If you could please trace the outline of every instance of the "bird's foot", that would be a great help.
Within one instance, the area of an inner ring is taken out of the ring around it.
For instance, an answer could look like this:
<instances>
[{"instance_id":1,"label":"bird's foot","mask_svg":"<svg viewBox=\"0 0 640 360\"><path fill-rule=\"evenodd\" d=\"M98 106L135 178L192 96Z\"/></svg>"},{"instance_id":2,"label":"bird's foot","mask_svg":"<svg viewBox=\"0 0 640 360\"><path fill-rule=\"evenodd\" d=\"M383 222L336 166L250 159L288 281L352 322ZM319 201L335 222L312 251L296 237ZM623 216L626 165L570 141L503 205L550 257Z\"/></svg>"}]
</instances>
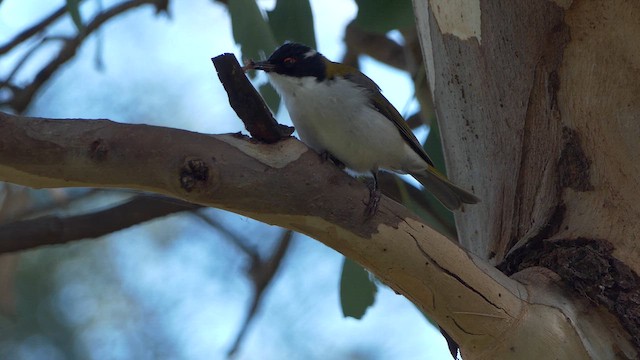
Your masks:
<instances>
[{"instance_id":1,"label":"bird's foot","mask_svg":"<svg viewBox=\"0 0 640 360\"><path fill-rule=\"evenodd\" d=\"M379 204L381 197L381 192L377 185L375 181L374 183L369 185L369 201L367 204L365 211L365 217L369 218L376 214L378 209Z\"/></svg>"}]
</instances>

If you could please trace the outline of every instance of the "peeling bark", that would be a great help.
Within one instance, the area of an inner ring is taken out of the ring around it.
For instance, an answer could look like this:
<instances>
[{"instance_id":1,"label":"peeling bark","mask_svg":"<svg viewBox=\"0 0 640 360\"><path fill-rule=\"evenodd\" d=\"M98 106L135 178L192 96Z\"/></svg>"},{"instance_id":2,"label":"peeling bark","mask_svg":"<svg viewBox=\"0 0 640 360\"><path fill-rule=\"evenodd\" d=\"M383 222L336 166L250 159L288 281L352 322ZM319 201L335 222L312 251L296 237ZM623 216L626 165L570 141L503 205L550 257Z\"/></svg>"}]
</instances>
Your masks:
<instances>
[{"instance_id":1,"label":"peeling bark","mask_svg":"<svg viewBox=\"0 0 640 360\"><path fill-rule=\"evenodd\" d=\"M531 293L543 292L549 305L563 298L581 311L598 314L603 323L599 328L588 325L589 319L557 319L562 322L579 321L588 331L578 332L588 353L556 358L636 358L639 348L637 315L640 311L637 276L640 269L640 221L640 166L635 158L640 152L640 43L636 40L640 29L640 3L625 0L533 2L491 1L451 2L414 0L417 21L445 150L448 172L454 181L470 188L483 199L483 203L456 217L461 245L525 284ZM612 339L605 340L611 321L622 323L631 347L624 350ZM475 349L460 347L466 359L484 357ZM592 349L610 349L596 356ZM548 331L543 325L538 332Z\"/></svg>"}]
</instances>

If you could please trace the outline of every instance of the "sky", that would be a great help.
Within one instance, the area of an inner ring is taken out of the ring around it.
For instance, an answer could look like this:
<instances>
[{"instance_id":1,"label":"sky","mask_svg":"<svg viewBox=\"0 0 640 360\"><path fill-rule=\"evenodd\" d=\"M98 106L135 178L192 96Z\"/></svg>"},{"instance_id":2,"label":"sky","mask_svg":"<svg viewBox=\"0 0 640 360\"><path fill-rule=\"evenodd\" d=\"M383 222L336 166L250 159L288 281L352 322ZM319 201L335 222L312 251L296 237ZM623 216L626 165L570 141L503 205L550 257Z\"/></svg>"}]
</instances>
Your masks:
<instances>
[{"instance_id":1,"label":"sky","mask_svg":"<svg viewBox=\"0 0 640 360\"><path fill-rule=\"evenodd\" d=\"M95 265L95 258L71 256L52 274L60 286L55 298L61 305L61 317L79 328L78 339L90 344L95 359L129 359L132 339L142 339L136 329L137 323L146 322L173 341L166 345L177 358L191 360L224 358L246 314L252 289L243 272L248 261L207 225L194 216L177 215L113 234L102 240L68 249L86 248L102 257L100 263L109 273L99 278L74 276ZM55 76L32 106L29 115L63 118L106 118L116 121L174 127L205 133L223 133L245 131L230 107L209 58L225 52L239 53L231 35L231 26L225 8L208 0L172 1L171 18L153 16L153 8L141 8L108 24L105 30L85 43L76 59ZM381 285L375 304L360 321L342 317L338 294L342 256L318 242L301 235L295 235L293 244L276 279L269 289L256 318L236 359L451 359L445 341L408 300ZM345 26L356 14L355 2L346 0L317 0L312 2L319 51L332 60L339 60L344 50L342 39ZM370 59L363 59L361 69L378 83L389 100L403 113L415 106L410 79L404 74ZM8 39L11 34L63 4L59 1L23 0L4 0L0 6L0 39ZM267 252L283 230L212 208L206 212L250 240L259 251ZM44 351L49 359L56 359L55 351L45 339L35 337L24 343L19 352L21 359L41 359ZM47 50L34 58L19 76L26 79L49 54ZM85 17L91 14L98 2L88 0L82 10ZM56 29L62 33L75 31L70 21L65 21ZM5 74L13 58L0 58L0 73ZM101 54L103 70L96 70L96 53ZM279 111L278 120L288 123L287 111ZM273 6L273 1L257 1L265 10ZM132 300L136 303L136 318L131 318ZM115 1L102 0L105 7Z\"/></svg>"}]
</instances>

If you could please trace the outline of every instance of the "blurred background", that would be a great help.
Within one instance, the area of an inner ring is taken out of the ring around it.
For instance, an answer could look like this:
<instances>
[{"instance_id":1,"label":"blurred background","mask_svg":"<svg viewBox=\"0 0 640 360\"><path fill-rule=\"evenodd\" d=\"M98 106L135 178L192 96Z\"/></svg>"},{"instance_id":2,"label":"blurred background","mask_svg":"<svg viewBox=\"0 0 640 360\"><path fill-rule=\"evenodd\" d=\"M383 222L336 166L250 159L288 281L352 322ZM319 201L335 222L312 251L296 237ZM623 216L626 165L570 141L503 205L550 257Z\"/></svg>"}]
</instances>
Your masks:
<instances>
[{"instance_id":1,"label":"blurred background","mask_svg":"<svg viewBox=\"0 0 640 360\"><path fill-rule=\"evenodd\" d=\"M187 209L93 239L0 255L0 359L451 359L445 339L409 301L368 276L365 271L313 239L216 209ZM241 59L266 57L283 40L296 40L317 47L327 58L356 65L379 84L383 92L407 119L440 165L439 145L411 11L411 2L402 0L270 0L189 1L99 0L72 1L0 0L0 109L7 112L55 118L97 118L178 128L204 133L245 132L242 124L230 107L210 58L229 51ZM51 214L63 219L113 208L139 195L129 191L82 189L36 190L0 182L0 226ZM409 183L393 178L405 203L451 236L455 236L450 216L420 192L408 200L406 193L418 191ZM288 116L261 75L253 79L282 123L290 124Z\"/></svg>"}]
</instances>

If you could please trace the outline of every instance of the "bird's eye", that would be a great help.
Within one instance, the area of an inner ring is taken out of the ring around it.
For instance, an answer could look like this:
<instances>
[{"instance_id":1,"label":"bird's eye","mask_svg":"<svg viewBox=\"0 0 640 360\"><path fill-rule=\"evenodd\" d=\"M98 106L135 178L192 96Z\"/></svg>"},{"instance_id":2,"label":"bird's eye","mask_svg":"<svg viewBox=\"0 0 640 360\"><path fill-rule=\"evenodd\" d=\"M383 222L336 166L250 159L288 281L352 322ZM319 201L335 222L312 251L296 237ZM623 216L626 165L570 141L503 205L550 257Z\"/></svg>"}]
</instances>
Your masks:
<instances>
[{"instance_id":1,"label":"bird's eye","mask_svg":"<svg viewBox=\"0 0 640 360\"><path fill-rule=\"evenodd\" d=\"M294 64L297 60L296 58L292 57L288 57L283 60L283 62L286 64Z\"/></svg>"}]
</instances>

